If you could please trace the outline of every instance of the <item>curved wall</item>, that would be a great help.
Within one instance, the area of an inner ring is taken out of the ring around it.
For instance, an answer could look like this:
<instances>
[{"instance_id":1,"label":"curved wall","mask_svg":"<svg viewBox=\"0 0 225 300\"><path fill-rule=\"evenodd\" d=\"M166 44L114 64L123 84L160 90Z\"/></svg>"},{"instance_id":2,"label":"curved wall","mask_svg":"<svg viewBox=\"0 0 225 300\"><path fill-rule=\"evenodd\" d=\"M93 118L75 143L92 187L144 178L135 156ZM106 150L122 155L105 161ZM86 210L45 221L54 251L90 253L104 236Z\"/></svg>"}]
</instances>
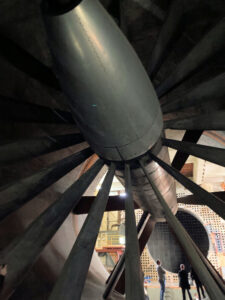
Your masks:
<instances>
[{"instance_id":1,"label":"curved wall","mask_svg":"<svg viewBox=\"0 0 225 300\"><path fill-rule=\"evenodd\" d=\"M185 264L189 271L190 265L180 246L170 230L170 229L167 223L157 223L150 238L148 242L148 248L150 253L154 260L160 259L161 262L164 268L170 272L177 273L179 269L180 264ZM176 215L178 219L187 231L193 240L205 256L207 256L209 249L210 243L208 234L204 226L198 218L192 212L183 209L179 209Z\"/></svg>"}]
</instances>

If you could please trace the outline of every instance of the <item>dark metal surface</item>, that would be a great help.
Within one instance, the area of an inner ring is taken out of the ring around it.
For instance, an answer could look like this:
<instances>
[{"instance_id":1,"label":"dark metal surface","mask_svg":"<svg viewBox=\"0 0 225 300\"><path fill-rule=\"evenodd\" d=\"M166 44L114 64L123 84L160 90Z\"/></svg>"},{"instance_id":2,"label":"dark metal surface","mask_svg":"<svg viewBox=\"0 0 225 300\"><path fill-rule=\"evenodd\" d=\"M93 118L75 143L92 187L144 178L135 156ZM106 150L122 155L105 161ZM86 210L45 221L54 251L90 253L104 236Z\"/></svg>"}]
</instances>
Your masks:
<instances>
[{"instance_id":1,"label":"dark metal surface","mask_svg":"<svg viewBox=\"0 0 225 300\"><path fill-rule=\"evenodd\" d=\"M175 69L170 76L169 76L158 86L156 90L159 97L161 97L175 87L190 75L194 71L195 71L209 59L224 47L225 43L224 34L225 36L225 17L217 24L212 28L188 54Z\"/></svg>"},{"instance_id":2,"label":"dark metal surface","mask_svg":"<svg viewBox=\"0 0 225 300\"><path fill-rule=\"evenodd\" d=\"M151 218L147 218L146 222L143 225L143 226L140 233L139 231L139 239L140 255L141 255L148 241L155 226L156 222L155 220ZM125 270L123 270L123 273L122 273L118 282L115 289L120 293L123 294L125 293Z\"/></svg>"},{"instance_id":3,"label":"dark metal surface","mask_svg":"<svg viewBox=\"0 0 225 300\"><path fill-rule=\"evenodd\" d=\"M160 106L154 89L138 57L122 33L109 15L97 0L87 0L81 2L78 6L63 14L52 14L43 8L44 19L50 47L55 61L56 71L63 89L68 99L74 117L82 133L90 145L99 156L105 159L118 161L131 159L143 154L157 142L162 130L162 116Z\"/></svg>"},{"instance_id":4,"label":"dark metal surface","mask_svg":"<svg viewBox=\"0 0 225 300\"><path fill-rule=\"evenodd\" d=\"M75 124L73 119L71 113L43 106L9 98L0 95L0 121L12 121L21 122L54 123L62 123Z\"/></svg>"},{"instance_id":5,"label":"dark metal surface","mask_svg":"<svg viewBox=\"0 0 225 300\"><path fill-rule=\"evenodd\" d=\"M225 202L220 199L212 194L203 189L195 183L186 177L184 176L174 168L170 166L157 157L150 153L149 154L153 160L159 164L165 170L178 181L195 195L196 199L196 203L199 198L201 202L202 201L215 212L222 218L225 219Z\"/></svg>"},{"instance_id":6,"label":"dark metal surface","mask_svg":"<svg viewBox=\"0 0 225 300\"><path fill-rule=\"evenodd\" d=\"M169 51L171 47L180 33L182 29L182 17L184 12L184 8L183 1L177 0L172 0L165 22L163 24L155 45L152 52L150 59L149 68L149 74L152 79L157 72L170 51Z\"/></svg>"},{"instance_id":7,"label":"dark metal surface","mask_svg":"<svg viewBox=\"0 0 225 300\"><path fill-rule=\"evenodd\" d=\"M68 300L80 300L89 267L93 253L102 219L108 199L110 190L115 172L115 165L112 163L101 187L95 200L92 205L88 215L82 228L79 234L67 260L64 266L60 276L50 296L49 300L59 300L63 299Z\"/></svg>"},{"instance_id":8,"label":"dark metal surface","mask_svg":"<svg viewBox=\"0 0 225 300\"><path fill-rule=\"evenodd\" d=\"M204 200L200 201L202 200L198 199L196 201L196 199L195 195L187 195L189 196L182 197L177 199L178 203L189 204L204 205ZM214 193L213 194L213 195L219 198L223 201L225 202L225 192L216 192Z\"/></svg>"},{"instance_id":9,"label":"dark metal surface","mask_svg":"<svg viewBox=\"0 0 225 300\"><path fill-rule=\"evenodd\" d=\"M190 90L185 94L180 97L173 99L167 99L166 103L162 104L162 110L164 114L172 112L181 110L182 109L194 106L198 106L202 104L206 101L210 100L212 106L216 98L217 99L221 99L221 102L225 100L223 98L225 95L225 73L221 73L223 74L220 74L214 78L206 81L200 84L196 87Z\"/></svg>"},{"instance_id":10,"label":"dark metal surface","mask_svg":"<svg viewBox=\"0 0 225 300\"><path fill-rule=\"evenodd\" d=\"M107 285L103 295L103 299L107 299L116 285L116 289L119 293L124 294L125 292L125 277L124 272L125 256L125 252L120 258L110 275L106 283ZM143 212L143 213L139 222L138 221L137 229L139 240L140 254L144 250L141 250L140 243L140 233L142 234L143 227L146 227L146 220L149 220L149 213L147 212Z\"/></svg>"},{"instance_id":11,"label":"dark metal surface","mask_svg":"<svg viewBox=\"0 0 225 300\"><path fill-rule=\"evenodd\" d=\"M95 198L96 197L88 196L84 196L86 197L82 197L82 198L78 205L74 208L73 213L78 215L81 214L86 214L88 213ZM124 210L125 208L124 198L119 196L110 196L108 200L108 202L105 211L117 211ZM199 199L196 200L196 197L193 195L188 195L188 196L177 198L177 202L180 203L189 204L200 205L204 205L205 203L203 200ZM219 198L223 201L225 202L225 192L216 192L212 194ZM139 207L134 201L134 209L139 209Z\"/></svg>"},{"instance_id":12,"label":"dark metal surface","mask_svg":"<svg viewBox=\"0 0 225 300\"><path fill-rule=\"evenodd\" d=\"M211 162L225 167L225 149L218 148L201 145L197 145L192 143L186 142L182 142L174 140L168 139L163 139L163 145L180 151L186 153L190 155L196 156L200 158Z\"/></svg>"},{"instance_id":13,"label":"dark metal surface","mask_svg":"<svg viewBox=\"0 0 225 300\"><path fill-rule=\"evenodd\" d=\"M164 128L176 129L183 130L225 130L225 121L224 123L225 117L225 111L217 111L215 112L206 114L196 115L191 117L179 119L169 120L164 122Z\"/></svg>"},{"instance_id":14,"label":"dark metal surface","mask_svg":"<svg viewBox=\"0 0 225 300\"><path fill-rule=\"evenodd\" d=\"M51 152L59 150L70 146L84 142L84 139L81 134L67 134L69 135L50 136L46 136L34 138L17 140L0 146L0 165L5 165L32 158L41 155Z\"/></svg>"},{"instance_id":15,"label":"dark metal surface","mask_svg":"<svg viewBox=\"0 0 225 300\"><path fill-rule=\"evenodd\" d=\"M0 299L4 300L8 299L15 289L22 281L45 246L50 240L64 221L73 208L79 201L82 195L96 176L104 164L102 160L98 160L95 164L64 192L64 194L46 210L31 224L20 238L14 242L13 246L9 247L10 251L5 250L5 255L1 258L8 267L8 271L4 281L4 286L0 294Z\"/></svg>"},{"instance_id":16,"label":"dark metal surface","mask_svg":"<svg viewBox=\"0 0 225 300\"><path fill-rule=\"evenodd\" d=\"M24 49L17 44L13 41L4 36L0 35L1 44L0 51L1 55L15 67L26 74L42 83L58 90L60 90L59 82L51 69L38 60Z\"/></svg>"},{"instance_id":17,"label":"dark metal surface","mask_svg":"<svg viewBox=\"0 0 225 300\"><path fill-rule=\"evenodd\" d=\"M180 264L185 264L187 271L190 271L190 264L188 259L170 229L168 224L165 222L157 223L154 229L148 242L148 248L151 255L155 261L159 258L164 268L169 271L177 274L180 268ZM188 233L193 240L196 245L200 249L204 256L207 256L209 249L209 237L207 232L204 226L196 216L187 210L179 209L176 215L176 217Z\"/></svg>"},{"instance_id":18,"label":"dark metal surface","mask_svg":"<svg viewBox=\"0 0 225 300\"><path fill-rule=\"evenodd\" d=\"M202 252L195 242L193 240L193 245L198 253L201 259L216 282L225 295L225 282L221 275L220 274L215 268L212 264Z\"/></svg>"},{"instance_id":19,"label":"dark metal surface","mask_svg":"<svg viewBox=\"0 0 225 300\"><path fill-rule=\"evenodd\" d=\"M66 174L87 159L94 152L89 148L88 148L63 159L64 160L59 161L35 174L26 178L18 180L16 183L0 191L0 196L1 200L0 205L0 220L4 219L6 216L19 208L41 192Z\"/></svg>"},{"instance_id":20,"label":"dark metal surface","mask_svg":"<svg viewBox=\"0 0 225 300\"><path fill-rule=\"evenodd\" d=\"M130 168L129 164L125 164L125 190L126 194L125 203L126 220L125 225L126 240L125 257L125 270L126 268L125 277L125 287L126 299L133 300L139 299L144 300L144 293L143 280L141 272L140 255L137 232L134 210L132 192L131 175Z\"/></svg>"},{"instance_id":21,"label":"dark metal surface","mask_svg":"<svg viewBox=\"0 0 225 300\"><path fill-rule=\"evenodd\" d=\"M105 211L118 211L125 210L124 196L110 196L107 203ZM88 213L95 198L94 196L84 196L86 197L82 197L82 199L72 212L75 214L86 214ZM139 207L134 201L134 209L138 209Z\"/></svg>"},{"instance_id":22,"label":"dark metal surface","mask_svg":"<svg viewBox=\"0 0 225 300\"><path fill-rule=\"evenodd\" d=\"M189 155L180 151L177 151L174 157L171 165L175 168L180 171L184 165L189 156ZM201 136L203 132L204 131L196 130L186 130L186 131L183 137L182 142L188 142L197 143L197 142Z\"/></svg>"},{"instance_id":23,"label":"dark metal surface","mask_svg":"<svg viewBox=\"0 0 225 300\"><path fill-rule=\"evenodd\" d=\"M143 172L139 166L131 169L132 183L133 196L136 203L145 211L150 212L153 217L158 221L164 221L163 212L161 207L148 181ZM153 161L146 160L146 164L147 164L146 168L149 174L152 174L152 177L155 183L158 187L163 195L174 214L176 213L177 209L177 203L175 189L175 183L172 177L171 177L160 167ZM163 147L159 150L158 157L159 157L169 163L170 163L168 151L167 147ZM123 171L117 170L116 175L123 185L124 183L124 175Z\"/></svg>"},{"instance_id":24,"label":"dark metal surface","mask_svg":"<svg viewBox=\"0 0 225 300\"><path fill-rule=\"evenodd\" d=\"M204 263L201 259L196 248L193 244L194 243L187 232L173 214L167 204L160 192L145 169L143 162L140 159L140 165L143 167L143 171L146 175L162 206L164 210L165 215L167 222L172 230L177 239L181 245L190 262L192 266L196 272L202 283L205 287L211 299L220 300L224 300L225 296L224 294L211 274Z\"/></svg>"}]
</instances>

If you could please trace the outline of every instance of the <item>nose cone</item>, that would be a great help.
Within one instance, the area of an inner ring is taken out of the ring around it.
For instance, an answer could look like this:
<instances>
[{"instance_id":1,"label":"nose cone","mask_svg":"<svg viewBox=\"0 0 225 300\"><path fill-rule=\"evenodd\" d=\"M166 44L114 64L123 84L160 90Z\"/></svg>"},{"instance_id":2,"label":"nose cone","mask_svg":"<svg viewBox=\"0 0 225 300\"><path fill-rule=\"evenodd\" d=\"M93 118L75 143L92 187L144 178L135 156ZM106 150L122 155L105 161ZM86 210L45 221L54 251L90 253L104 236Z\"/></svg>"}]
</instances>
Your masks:
<instances>
[{"instance_id":1,"label":"nose cone","mask_svg":"<svg viewBox=\"0 0 225 300\"><path fill-rule=\"evenodd\" d=\"M99 2L95 0L83 0L74 2L74 6L68 10L57 12L44 10L44 18L49 39L49 43L55 62L56 70L64 92L67 96L75 121L83 134L96 153L105 159L118 161L132 159L143 154L155 144L162 132L162 115L159 103L153 87L139 59L131 46L114 22Z\"/></svg>"}]
</instances>

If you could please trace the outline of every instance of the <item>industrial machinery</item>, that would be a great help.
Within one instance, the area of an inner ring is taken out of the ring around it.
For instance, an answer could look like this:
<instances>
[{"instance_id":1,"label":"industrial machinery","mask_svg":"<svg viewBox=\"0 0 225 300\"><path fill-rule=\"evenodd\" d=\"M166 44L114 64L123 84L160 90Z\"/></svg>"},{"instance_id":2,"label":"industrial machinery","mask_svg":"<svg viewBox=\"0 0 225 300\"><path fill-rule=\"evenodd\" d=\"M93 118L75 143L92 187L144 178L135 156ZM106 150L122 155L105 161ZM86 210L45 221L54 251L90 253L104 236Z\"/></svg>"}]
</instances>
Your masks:
<instances>
[{"instance_id":1,"label":"industrial machinery","mask_svg":"<svg viewBox=\"0 0 225 300\"><path fill-rule=\"evenodd\" d=\"M55 70L65 93L76 123L93 150L104 160L118 162L131 161L145 155L149 150L164 160L169 161L168 150L162 147L161 138L163 128L162 114L156 93L139 59L129 43L99 1L82 1L78 3L75 1L71 9L71 3L64 6L51 1L44 3L44 17L49 43L55 63ZM158 220L164 220L163 211L148 181L139 165L132 167L132 187L136 200L142 209L150 212L152 216ZM156 163L147 156L144 160L148 163L146 169L151 176L172 210L175 214L177 210L174 180ZM120 180L124 183L124 173L119 170L115 171Z\"/></svg>"},{"instance_id":2,"label":"industrial machinery","mask_svg":"<svg viewBox=\"0 0 225 300\"><path fill-rule=\"evenodd\" d=\"M224 282L176 217L177 205L174 178L194 194L195 202L207 205L221 217L225 219L225 202L217 196L206 191L179 172L190 154L225 167L223 149L196 144L204 130L225 130L224 93L224 71L219 63L208 70L209 77L205 78L199 70L212 58L224 51L225 11L216 6L209 23L202 31L200 40L195 43L195 33L189 28L194 38L181 60L165 78L155 78L167 57L173 43L182 34L178 29L184 18L195 13L196 0L186 4L173 0L166 16L152 4L152 12L163 21L151 55L149 69L145 70L137 55L117 24L98 0L44 0L41 5L42 22L53 61L53 70L40 63L8 38L2 37L1 53L13 66L41 83L49 86L67 98L67 106L57 109L52 105L45 105L45 97L40 105L35 98L31 104L2 96L0 115L2 121L25 122L21 130L39 134L16 142L9 140L8 132L20 130L15 126L14 130L3 127L6 141L0 145L0 160L11 181L4 175L0 193L0 218L3 222L1 229L7 240L2 239L1 264L7 264L7 272L0 293L0 300L21 299L23 288L17 293L20 285L27 277L26 292L30 283L43 280L41 288L45 287L48 300L124 299L135 300L144 299L143 282L140 270L140 254L147 243L156 223L166 221L194 269L213 300L225 300ZM126 249L109 278L93 251L104 211L116 206L124 210L124 203L111 201L109 194L114 175L125 185L126 239ZM104 165L109 170L95 199L88 204L84 193L98 176ZM166 128L187 130L182 142L166 139L164 133ZM32 123L53 124L52 132L58 125L66 127L56 134L40 135L43 129L42 125L35 131ZM169 93L187 81L187 86L195 85L191 91L186 89L182 95ZM143 209L143 214L136 228L134 210L137 206ZM79 217L73 219L71 212L76 212L80 205L82 213L88 213L87 218ZM21 163L32 158L32 174L26 164L11 168L11 164ZM178 150L171 166L167 146ZM35 281L35 272L28 276L38 257L37 274L44 274ZM13 233L20 225L22 229L16 238ZM35 167L42 162L47 164L42 170ZM42 198L42 192L51 186L50 192ZM212 98L216 101L209 112L209 104ZM42 155L47 155L43 161L34 161ZM51 160L51 154L57 150L59 154ZM19 167L21 172L18 178L14 175ZM188 81L193 74L197 74L193 81ZM50 289L46 282L51 283L55 288ZM127 1L117 2L118 7ZM43 91L39 87L39 99ZM24 59L16 60L17 54ZM183 109L185 114L176 114ZM14 89L10 86L9 91L13 93ZM15 226L14 219L19 220Z\"/></svg>"}]
</instances>

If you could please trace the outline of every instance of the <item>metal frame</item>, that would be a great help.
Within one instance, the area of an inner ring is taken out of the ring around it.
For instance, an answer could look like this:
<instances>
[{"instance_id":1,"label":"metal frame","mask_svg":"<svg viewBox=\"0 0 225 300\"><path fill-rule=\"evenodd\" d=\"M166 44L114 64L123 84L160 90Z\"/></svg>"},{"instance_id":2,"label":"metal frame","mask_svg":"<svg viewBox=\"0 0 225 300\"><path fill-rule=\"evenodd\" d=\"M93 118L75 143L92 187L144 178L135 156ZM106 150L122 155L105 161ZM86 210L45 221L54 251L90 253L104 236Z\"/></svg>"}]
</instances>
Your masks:
<instances>
[{"instance_id":1,"label":"metal frame","mask_svg":"<svg viewBox=\"0 0 225 300\"><path fill-rule=\"evenodd\" d=\"M152 187L158 199L164 210L166 220L186 254L189 260L195 271L201 280L207 291L211 299L220 300L225 299L225 295L201 259L194 243L186 231L178 220L173 214L167 204L162 195L146 170L142 161L138 160L141 166L144 173Z\"/></svg>"}]
</instances>

